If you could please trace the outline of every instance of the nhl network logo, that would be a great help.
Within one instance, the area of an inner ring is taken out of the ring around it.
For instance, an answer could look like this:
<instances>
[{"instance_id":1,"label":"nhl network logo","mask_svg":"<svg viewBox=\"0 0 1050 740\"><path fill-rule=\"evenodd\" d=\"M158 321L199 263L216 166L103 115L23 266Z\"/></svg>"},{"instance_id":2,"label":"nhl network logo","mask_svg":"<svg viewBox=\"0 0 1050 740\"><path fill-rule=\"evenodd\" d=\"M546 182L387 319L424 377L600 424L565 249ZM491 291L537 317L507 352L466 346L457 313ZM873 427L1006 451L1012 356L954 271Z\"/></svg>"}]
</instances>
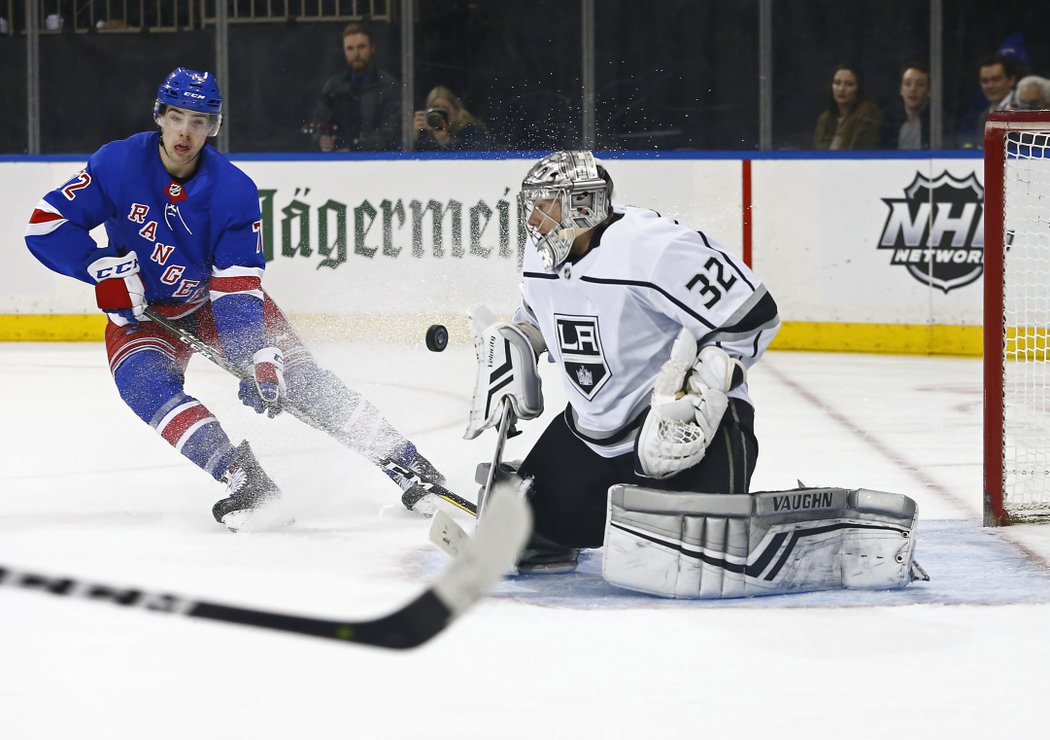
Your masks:
<instances>
[{"instance_id":1,"label":"nhl network logo","mask_svg":"<svg viewBox=\"0 0 1050 740\"><path fill-rule=\"evenodd\" d=\"M555 317L560 351L565 371L572 384L590 401L610 378L610 372L602 350L597 316L571 316L556 314Z\"/></svg>"},{"instance_id":2,"label":"nhl network logo","mask_svg":"<svg viewBox=\"0 0 1050 740\"><path fill-rule=\"evenodd\" d=\"M958 179L946 171L932 181L922 173L916 173L913 183L904 189L904 198L883 198L889 210L878 247L892 252L889 264L903 266L919 282L940 289L945 293L973 282L983 273L983 187L972 172L966 179Z\"/></svg>"}]
</instances>

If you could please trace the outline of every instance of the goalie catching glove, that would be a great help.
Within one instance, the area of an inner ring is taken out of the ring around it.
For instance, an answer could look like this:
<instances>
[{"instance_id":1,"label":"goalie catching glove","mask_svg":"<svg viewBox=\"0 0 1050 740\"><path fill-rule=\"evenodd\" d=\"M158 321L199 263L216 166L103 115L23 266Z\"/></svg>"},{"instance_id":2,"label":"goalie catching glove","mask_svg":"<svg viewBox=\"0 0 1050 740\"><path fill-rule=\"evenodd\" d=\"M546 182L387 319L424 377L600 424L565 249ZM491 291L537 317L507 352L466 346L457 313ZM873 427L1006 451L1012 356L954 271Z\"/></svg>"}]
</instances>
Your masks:
<instances>
[{"instance_id":1,"label":"goalie catching glove","mask_svg":"<svg viewBox=\"0 0 1050 740\"><path fill-rule=\"evenodd\" d=\"M102 257L91 263L87 268L89 274L96 282L95 289L97 306L108 314L111 321L118 326L124 326L130 323L136 323L143 318L147 303L145 297L145 289L139 274L139 264L134 250L121 257Z\"/></svg>"},{"instance_id":2,"label":"goalie catching glove","mask_svg":"<svg viewBox=\"0 0 1050 740\"><path fill-rule=\"evenodd\" d=\"M514 324L497 320L496 316L485 306L474 306L468 313L474 337L474 343L478 364L478 373L465 439L474 439L485 429L495 425L500 421L503 398L508 398L516 418L525 420L536 418L543 410L541 382L537 370L537 356L545 346L538 330L528 324Z\"/></svg>"},{"instance_id":3,"label":"goalie catching glove","mask_svg":"<svg viewBox=\"0 0 1050 740\"><path fill-rule=\"evenodd\" d=\"M699 463L713 439L728 405L727 392L744 381L746 371L742 363L717 346L706 346L697 353L696 340L688 329L683 328L672 346L671 356L661 368L654 386L650 409L638 437L637 452L639 471L642 476L660 479L672 476Z\"/></svg>"}]
</instances>

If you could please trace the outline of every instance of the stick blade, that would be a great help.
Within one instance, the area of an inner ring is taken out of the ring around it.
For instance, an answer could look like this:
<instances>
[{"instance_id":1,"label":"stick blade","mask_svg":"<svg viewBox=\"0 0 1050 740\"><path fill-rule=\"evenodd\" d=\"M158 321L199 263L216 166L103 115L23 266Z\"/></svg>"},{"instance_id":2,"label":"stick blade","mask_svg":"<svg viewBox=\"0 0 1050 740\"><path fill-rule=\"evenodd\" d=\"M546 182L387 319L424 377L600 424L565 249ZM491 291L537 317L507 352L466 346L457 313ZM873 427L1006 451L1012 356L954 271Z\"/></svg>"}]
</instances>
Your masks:
<instances>
[{"instance_id":1,"label":"stick blade","mask_svg":"<svg viewBox=\"0 0 1050 740\"><path fill-rule=\"evenodd\" d=\"M481 599L505 574L512 571L531 533L532 517L527 502L514 491L497 487L483 519L479 521L474 537L467 536L460 526L446 516L451 550L453 542L456 548L452 562L425 592L401 609L378 619L344 625L340 639L386 648L403 649L416 647L430 640ZM432 537L440 536L442 519L439 514L431 528Z\"/></svg>"},{"instance_id":2,"label":"stick blade","mask_svg":"<svg viewBox=\"0 0 1050 740\"><path fill-rule=\"evenodd\" d=\"M429 530L429 540L448 555L455 557L465 546L469 538L464 529L447 514L439 509L435 514Z\"/></svg>"},{"instance_id":3,"label":"stick blade","mask_svg":"<svg viewBox=\"0 0 1050 740\"><path fill-rule=\"evenodd\" d=\"M505 575L512 571L531 533L532 518L528 503L514 491L497 487L490 494L484 517L480 519L473 537L459 543L461 547L453 562L435 582L431 590L449 609L453 617L460 615L474 604Z\"/></svg>"}]
</instances>

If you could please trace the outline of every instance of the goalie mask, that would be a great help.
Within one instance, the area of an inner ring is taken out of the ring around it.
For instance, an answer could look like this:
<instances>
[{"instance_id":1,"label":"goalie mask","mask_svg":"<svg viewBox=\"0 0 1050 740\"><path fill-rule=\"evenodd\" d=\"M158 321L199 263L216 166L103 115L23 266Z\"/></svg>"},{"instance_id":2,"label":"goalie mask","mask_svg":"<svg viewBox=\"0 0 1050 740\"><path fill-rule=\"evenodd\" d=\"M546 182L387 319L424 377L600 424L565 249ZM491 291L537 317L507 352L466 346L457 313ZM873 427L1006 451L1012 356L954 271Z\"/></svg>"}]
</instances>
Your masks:
<instances>
[{"instance_id":1,"label":"goalie mask","mask_svg":"<svg viewBox=\"0 0 1050 740\"><path fill-rule=\"evenodd\" d=\"M169 106L208 115L208 137L217 136L222 120L222 100L218 85L213 75L208 72L199 72L182 67L178 67L170 73L166 79L159 86L153 109L154 120L159 124L160 118Z\"/></svg>"},{"instance_id":2,"label":"goalie mask","mask_svg":"<svg viewBox=\"0 0 1050 740\"><path fill-rule=\"evenodd\" d=\"M612 181L590 151L559 151L540 159L529 171L523 181L519 199L519 207L527 230L535 240L541 263L548 269L553 269L566 260L574 240L599 224L607 217L611 208ZM536 226L530 224L534 212L541 214Z\"/></svg>"}]
</instances>

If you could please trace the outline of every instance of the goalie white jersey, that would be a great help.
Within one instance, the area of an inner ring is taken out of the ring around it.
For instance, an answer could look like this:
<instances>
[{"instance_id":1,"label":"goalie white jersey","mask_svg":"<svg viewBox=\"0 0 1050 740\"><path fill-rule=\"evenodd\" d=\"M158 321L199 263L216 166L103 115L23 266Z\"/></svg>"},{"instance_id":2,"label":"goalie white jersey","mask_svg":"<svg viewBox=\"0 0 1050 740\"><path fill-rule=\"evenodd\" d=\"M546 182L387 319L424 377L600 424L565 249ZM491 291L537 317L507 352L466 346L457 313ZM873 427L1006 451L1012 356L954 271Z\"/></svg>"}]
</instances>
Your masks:
<instances>
[{"instance_id":1,"label":"goalie white jersey","mask_svg":"<svg viewBox=\"0 0 1050 740\"><path fill-rule=\"evenodd\" d=\"M522 283L523 304L514 317L539 327L553 361L559 365L570 409L565 418L573 431L599 455L612 457L630 452L661 365L668 359L672 344L683 325L697 337L699 347L715 344L750 367L762 354L780 326L775 302L749 268L715 241L649 209L616 206L616 221L596 228L589 251L576 263L566 262L551 271L542 267L532 242L525 253ZM745 382L728 395L750 403Z\"/></svg>"}]
</instances>

